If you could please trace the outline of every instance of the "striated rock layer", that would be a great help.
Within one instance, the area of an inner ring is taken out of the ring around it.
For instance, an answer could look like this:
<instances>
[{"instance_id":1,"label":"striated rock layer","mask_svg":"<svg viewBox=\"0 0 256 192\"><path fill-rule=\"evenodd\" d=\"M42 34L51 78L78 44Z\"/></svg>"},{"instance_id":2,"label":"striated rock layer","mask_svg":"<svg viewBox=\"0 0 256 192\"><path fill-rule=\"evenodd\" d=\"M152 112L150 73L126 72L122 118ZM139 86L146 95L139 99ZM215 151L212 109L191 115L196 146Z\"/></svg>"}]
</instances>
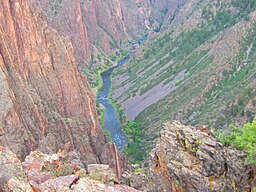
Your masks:
<instances>
[{"instance_id":1,"label":"striated rock layer","mask_svg":"<svg viewBox=\"0 0 256 192\"><path fill-rule=\"evenodd\" d=\"M108 54L113 54L116 48L124 48L127 41L132 41L136 38L141 37L145 29L153 28L160 25L164 28L168 27L177 11L187 0L110 0L106 1L100 0L90 0L92 1L78 0L73 1L67 0L34 0L35 2L39 2L45 12L48 24L51 26L63 35L67 35L71 40L75 50L75 55L80 65L83 64L91 60L96 59L97 49Z\"/></svg>"},{"instance_id":2,"label":"striated rock layer","mask_svg":"<svg viewBox=\"0 0 256 192\"><path fill-rule=\"evenodd\" d=\"M54 28L62 34L70 37L75 49L75 53L79 63L83 63L93 58L91 57L96 57L95 53L90 51L94 48L99 49L109 54L113 53L113 50L122 46L124 41L130 40L134 37L141 37L140 33L142 33L146 26L151 10L150 5L148 1L120 0L108 0L110 1L96 0L89 1L81 0L74 0L76 1L64 0L60 1L54 0L34 0L40 3L46 14L48 23Z\"/></svg>"},{"instance_id":3,"label":"striated rock layer","mask_svg":"<svg viewBox=\"0 0 256 192\"><path fill-rule=\"evenodd\" d=\"M67 37L62 37L53 29L47 26L46 22L43 21L41 11L33 4L26 0L0 0L0 86L1 90L0 97L0 145L8 146L18 157L23 159L33 150L37 149L44 152L51 153L63 148L67 151L75 150L79 152L83 163L100 163L109 164L120 175L123 167L118 163L122 160L113 144L108 144L104 135L100 127L95 107L95 102L92 96L89 85L86 80L79 72L72 45Z\"/></svg>"},{"instance_id":4,"label":"striated rock layer","mask_svg":"<svg viewBox=\"0 0 256 192\"><path fill-rule=\"evenodd\" d=\"M246 153L230 147L223 147L222 145L211 132L205 129L197 130L193 127L181 125L179 122L169 122L164 125L156 145L155 149L152 150L150 156L150 168L145 170L149 174L137 173L123 174L125 182L135 188L145 191L156 192L154 191L192 192L199 191L197 192L224 191L250 191L256 188L256 167L251 165L246 165Z\"/></svg>"}]
</instances>

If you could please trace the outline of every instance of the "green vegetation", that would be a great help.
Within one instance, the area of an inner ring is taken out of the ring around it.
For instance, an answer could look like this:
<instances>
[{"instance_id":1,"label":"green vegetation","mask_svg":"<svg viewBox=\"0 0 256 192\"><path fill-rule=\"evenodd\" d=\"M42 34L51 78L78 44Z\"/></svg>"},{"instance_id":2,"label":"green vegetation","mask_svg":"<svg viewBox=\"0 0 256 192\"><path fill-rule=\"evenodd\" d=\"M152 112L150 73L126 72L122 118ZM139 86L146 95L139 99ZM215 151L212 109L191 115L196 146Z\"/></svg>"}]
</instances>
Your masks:
<instances>
[{"instance_id":1,"label":"green vegetation","mask_svg":"<svg viewBox=\"0 0 256 192\"><path fill-rule=\"evenodd\" d=\"M249 123L245 124L243 128L238 128L233 125L231 125L228 129L221 131L223 130L219 130L218 129L217 134L221 142L225 144L225 145L232 146L240 150L244 150L248 151L248 163L256 164L256 121L251 122L253 123Z\"/></svg>"},{"instance_id":2,"label":"green vegetation","mask_svg":"<svg viewBox=\"0 0 256 192\"><path fill-rule=\"evenodd\" d=\"M80 68L81 73L86 76L89 83L92 88L100 89L100 88L102 85L102 80L100 74L100 73L108 68L112 65L110 62L105 62L106 64L104 66L98 65L93 69ZM108 61L107 59L106 61Z\"/></svg>"},{"instance_id":3,"label":"green vegetation","mask_svg":"<svg viewBox=\"0 0 256 192\"><path fill-rule=\"evenodd\" d=\"M49 172L53 173L55 177L65 176L67 175L71 175L73 172L72 166L69 166L68 162L64 161L66 162L63 162L63 165L65 166L59 166L61 167L51 164L47 164L43 166L43 171L48 172Z\"/></svg>"},{"instance_id":4,"label":"green vegetation","mask_svg":"<svg viewBox=\"0 0 256 192\"><path fill-rule=\"evenodd\" d=\"M110 60L111 58L111 61L116 61L117 59L117 57L115 56L111 56Z\"/></svg>"},{"instance_id":5,"label":"green vegetation","mask_svg":"<svg viewBox=\"0 0 256 192\"><path fill-rule=\"evenodd\" d=\"M131 162L134 163L140 164L146 155L146 151L142 148L141 136L140 123L133 122L131 121L127 121L127 122L123 129L125 133L126 136L128 137L129 141L128 145L124 152L127 155L131 158Z\"/></svg>"},{"instance_id":6,"label":"green vegetation","mask_svg":"<svg viewBox=\"0 0 256 192\"><path fill-rule=\"evenodd\" d=\"M118 114L119 119L121 124L125 124L127 120L125 113L121 107L121 105L119 104L114 105L116 106L117 116Z\"/></svg>"},{"instance_id":7,"label":"green vegetation","mask_svg":"<svg viewBox=\"0 0 256 192\"><path fill-rule=\"evenodd\" d=\"M60 7L63 1L64 0L54 0L56 1L52 1L51 4L50 2L47 8L47 11L51 11L56 17L61 9Z\"/></svg>"},{"instance_id":8,"label":"green vegetation","mask_svg":"<svg viewBox=\"0 0 256 192\"><path fill-rule=\"evenodd\" d=\"M110 132L108 130L104 130L104 134L106 135L108 142L114 143L113 142L113 141L110 135Z\"/></svg>"},{"instance_id":9,"label":"green vegetation","mask_svg":"<svg viewBox=\"0 0 256 192\"><path fill-rule=\"evenodd\" d=\"M201 58L209 52L209 50L205 50L200 52L195 53L191 56L191 52L201 45L207 42L219 32L230 26L234 25L236 21L229 12L219 11L214 21L203 24L200 28L182 32L174 40L172 37L173 30L171 30L160 37L147 46L149 47L142 52L143 54L141 58L132 58L132 61L130 63L131 69L121 71L120 69L117 73L128 73L130 77L130 81L136 82L132 86L124 92L122 96L124 95L133 96L137 91L140 95L146 92L163 81L165 81L165 83L170 82L169 78L176 75L180 72L185 69L192 75L195 70L194 66L199 62ZM151 79L152 75L156 74L160 70L161 70L155 77ZM118 88L125 85L128 81L125 82L118 87L115 88ZM143 72L143 76L139 77L137 75ZM144 87L140 89L141 85L145 85ZM194 71L189 71L190 69L194 69Z\"/></svg>"},{"instance_id":10,"label":"green vegetation","mask_svg":"<svg viewBox=\"0 0 256 192\"><path fill-rule=\"evenodd\" d=\"M248 13L252 13L251 12L256 10L256 1L252 0L232 0L232 5L238 8L240 12L239 13L244 16L246 16L250 14Z\"/></svg>"},{"instance_id":11,"label":"green vegetation","mask_svg":"<svg viewBox=\"0 0 256 192\"><path fill-rule=\"evenodd\" d=\"M100 103L98 102L96 102L96 107L97 113L100 118L100 122L102 126L104 124L105 116L105 109L100 107Z\"/></svg>"},{"instance_id":12,"label":"green vegetation","mask_svg":"<svg viewBox=\"0 0 256 192\"><path fill-rule=\"evenodd\" d=\"M137 122L142 122L140 126L140 148L142 148L142 153L138 157L143 156L143 152L149 150L153 147L154 140L158 135L157 133L162 123L175 119L179 119L186 124L195 126L204 124L210 127L221 128L225 128L237 119L241 119L251 122L255 114L256 102L256 91L255 87L256 71L255 63L256 59L256 24L246 24L247 31L237 29L250 19L250 13L255 10L255 6L256 2L249 0L232 0L232 1L220 3L219 1L206 3L199 1L198 5L193 5L191 15L187 15L180 25L174 26L170 26L168 30L148 41L146 43L137 54L133 55L124 68L117 69L114 73L128 78L119 85L113 88L127 87L119 97L126 100L138 94L142 95L154 87L162 83L167 87L181 71L186 71L185 75L185 79L181 78L176 82L175 89L172 93L146 109L134 120ZM196 26L188 27L193 19L199 22ZM197 16L201 12L201 20L199 21ZM137 146L130 145L130 150L133 146L135 151Z\"/></svg>"},{"instance_id":13,"label":"green vegetation","mask_svg":"<svg viewBox=\"0 0 256 192\"><path fill-rule=\"evenodd\" d=\"M130 137L130 141L135 143L136 142L140 141L140 136L141 132L139 128L140 128L140 124L135 122L129 121L128 120L124 129L123 129L127 136L128 135Z\"/></svg>"},{"instance_id":14,"label":"green vegetation","mask_svg":"<svg viewBox=\"0 0 256 192\"><path fill-rule=\"evenodd\" d=\"M128 54L129 53L125 50L120 50L120 52L122 56L122 57L126 57Z\"/></svg>"},{"instance_id":15,"label":"green vegetation","mask_svg":"<svg viewBox=\"0 0 256 192\"><path fill-rule=\"evenodd\" d=\"M80 67L80 71L86 76L88 81L92 88L98 89L96 90L98 91L102 86L102 84L101 73L107 70L112 67L123 58L127 57L128 53L127 50L120 49L122 50L117 50L113 55L109 56L107 54L102 51L92 51L91 54L91 60L87 65L86 63L86 68L82 67Z\"/></svg>"},{"instance_id":16,"label":"green vegetation","mask_svg":"<svg viewBox=\"0 0 256 192\"><path fill-rule=\"evenodd\" d=\"M141 138L142 138L141 133L141 128L140 126L141 124L137 122L127 120L125 113L121 107L121 105L115 103L113 97L112 98L113 89L111 89L109 97L115 109L117 115L122 127L123 132L124 130L125 135L128 139L128 145L125 147L124 152L125 155L129 156L130 159L131 157L131 162L135 164L140 164L143 159L144 159L146 155L146 151L144 150L143 150Z\"/></svg>"}]
</instances>

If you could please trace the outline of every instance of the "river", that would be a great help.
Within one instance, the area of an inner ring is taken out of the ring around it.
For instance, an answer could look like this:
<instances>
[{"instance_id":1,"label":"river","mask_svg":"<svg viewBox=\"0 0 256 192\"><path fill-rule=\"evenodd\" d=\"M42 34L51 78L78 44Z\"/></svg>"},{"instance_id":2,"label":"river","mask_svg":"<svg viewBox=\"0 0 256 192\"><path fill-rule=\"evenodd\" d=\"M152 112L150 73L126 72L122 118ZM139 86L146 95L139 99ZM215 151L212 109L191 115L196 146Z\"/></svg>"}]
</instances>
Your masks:
<instances>
[{"instance_id":1,"label":"river","mask_svg":"<svg viewBox=\"0 0 256 192\"><path fill-rule=\"evenodd\" d=\"M128 141L123 132L121 128L121 125L117 115L116 116L115 110L109 99L109 95L111 87L111 75L114 69L124 65L129 58L129 56L126 57L119 61L117 65L101 73L101 77L103 82L103 86L101 87L97 96L97 101L103 105L105 109L105 117L103 127L104 130L108 130L110 132L110 136L116 145L120 152L121 151L122 151L124 147L128 142ZM141 44L147 39L147 35L144 35L140 40L135 43Z\"/></svg>"}]
</instances>

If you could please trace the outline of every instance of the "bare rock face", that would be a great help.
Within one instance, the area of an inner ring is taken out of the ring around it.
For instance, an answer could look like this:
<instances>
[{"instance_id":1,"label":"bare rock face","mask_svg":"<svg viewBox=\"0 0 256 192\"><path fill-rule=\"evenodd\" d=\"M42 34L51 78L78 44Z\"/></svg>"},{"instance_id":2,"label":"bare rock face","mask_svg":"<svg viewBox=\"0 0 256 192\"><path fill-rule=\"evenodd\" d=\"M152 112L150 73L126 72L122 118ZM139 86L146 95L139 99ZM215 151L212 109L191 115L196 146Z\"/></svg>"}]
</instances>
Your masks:
<instances>
[{"instance_id":1,"label":"bare rock face","mask_svg":"<svg viewBox=\"0 0 256 192\"><path fill-rule=\"evenodd\" d=\"M90 178L96 180L106 183L114 183L114 181L117 181L115 173L110 169L109 165L100 164L102 165L96 164L90 164L89 166L88 164L88 168L89 176Z\"/></svg>"},{"instance_id":2,"label":"bare rock face","mask_svg":"<svg viewBox=\"0 0 256 192\"><path fill-rule=\"evenodd\" d=\"M151 0L151 4L154 8L154 12L153 14L156 19L162 22L162 28L166 29L172 22L179 9L189 0Z\"/></svg>"},{"instance_id":3,"label":"bare rock face","mask_svg":"<svg viewBox=\"0 0 256 192\"><path fill-rule=\"evenodd\" d=\"M160 134L160 138L155 149L151 153L151 157L152 169L148 177L155 182L149 182L150 184L155 183L155 187L159 187L157 191L161 190L174 191L251 191L256 184L256 176L255 167L250 166L245 164L246 153L231 148L227 148L222 146L211 132L206 130L196 130L195 128L181 125L179 122L166 123Z\"/></svg>"},{"instance_id":4,"label":"bare rock face","mask_svg":"<svg viewBox=\"0 0 256 192\"><path fill-rule=\"evenodd\" d=\"M76 1L64 0L60 1L54 0L35 0L40 3L45 11L48 23L50 25L59 32L70 37L75 49L75 54L80 64L90 60L92 55L91 50L96 47L110 55L116 48L121 47L123 41L131 40L134 37L139 37L145 28L145 24L150 14L150 5L148 1L120 0L111 0L107 1L97 0L88 1L84 0L74 0Z\"/></svg>"},{"instance_id":5,"label":"bare rock face","mask_svg":"<svg viewBox=\"0 0 256 192\"><path fill-rule=\"evenodd\" d=\"M10 0L12 1L0 0L0 86L1 90L0 99L0 145L7 146L22 159L33 150L38 150L50 153L55 152L60 149L64 149L67 151L72 151L76 150L81 156L82 162L86 164L93 163L100 163L109 164L120 176L123 166L118 163L122 160L113 144L108 144L106 139L100 127L95 107L95 101L93 97L89 86L86 80L79 72L72 45L67 37L61 36L44 22L41 10L36 6L28 1Z\"/></svg>"}]
</instances>

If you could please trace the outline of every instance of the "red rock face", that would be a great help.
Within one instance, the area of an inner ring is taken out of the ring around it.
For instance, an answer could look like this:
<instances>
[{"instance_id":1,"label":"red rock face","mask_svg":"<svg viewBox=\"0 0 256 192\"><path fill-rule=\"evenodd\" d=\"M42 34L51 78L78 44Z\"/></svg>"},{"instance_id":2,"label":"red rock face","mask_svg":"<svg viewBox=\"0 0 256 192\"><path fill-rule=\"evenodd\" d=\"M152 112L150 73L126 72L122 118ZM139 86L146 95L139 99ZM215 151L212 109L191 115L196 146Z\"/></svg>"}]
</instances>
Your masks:
<instances>
[{"instance_id":1,"label":"red rock face","mask_svg":"<svg viewBox=\"0 0 256 192\"><path fill-rule=\"evenodd\" d=\"M67 0L60 1L38 0L34 0L39 2L45 11L48 23L55 29L61 33L61 34L69 36L74 46L76 56L78 59L79 63L83 63L91 59L92 52L88 51L89 46L91 51L94 48L101 50L108 54L112 54L114 49L121 46L124 40L130 40L135 36L139 37L141 32L145 29L145 23L150 13L150 5L148 1L120 0L111 0L107 1L99 0L86 1L82 0L77 0L73 1Z\"/></svg>"},{"instance_id":2,"label":"red rock face","mask_svg":"<svg viewBox=\"0 0 256 192\"><path fill-rule=\"evenodd\" d=\"M0 144L8 147L22 159L33 150L37 149L42 151L51 153L64 148L68 151L77 150L82 156L84 163L100 163L104 160L106 164L110 164L115 168L120 166L116 160L120 157L115 154L105 153L103 151L114 151L108 144L100 127L95 107L95 101L92 96L89 86L85 78L81 76L77 67L77 63L74 56L74 50L68 38L60 36L56 31L49 27L42 19L42 12L34 5L32 5L25 0L0 0L0 86L1 90L0 97L0 128L2 128L0 139ZM109 157L115 157L112 161Z\"/></svg>"},{"instance_id":3,"label":"red rock face","mask_svg":"<svg viewBox=\"0 0 256 192\"><path fill-rule=\"evenodd\" d=\"M69 37L74 47L76 57L78 61L82 63L82 62L90 60L91 56L89 36L87 30L87 26L85 25L82 13L82 7L80 0L70 1L62 1L60 4L58 1L42 0L34 0L39 1L41 6L45 10L46 16L45 20L47 20L48 24L58 31L61 34Z\"/></svg>"}]
</instances>

